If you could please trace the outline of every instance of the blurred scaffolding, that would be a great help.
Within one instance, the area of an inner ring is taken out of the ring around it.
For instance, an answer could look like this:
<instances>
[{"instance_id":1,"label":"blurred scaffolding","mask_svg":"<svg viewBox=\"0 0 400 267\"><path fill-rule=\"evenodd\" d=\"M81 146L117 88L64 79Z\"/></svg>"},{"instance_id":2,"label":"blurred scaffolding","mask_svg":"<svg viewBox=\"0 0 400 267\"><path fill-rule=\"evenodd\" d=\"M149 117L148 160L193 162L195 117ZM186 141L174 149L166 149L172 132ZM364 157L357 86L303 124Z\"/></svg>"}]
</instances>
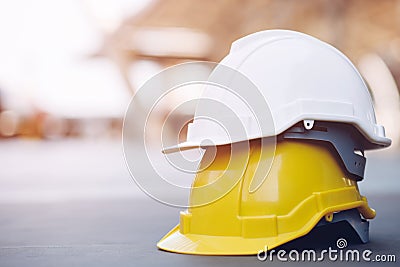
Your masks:
<instances>
[{"instance_id":1,"label":"blurred scaffolding","mask_svg":"<svg viewBox=\"0 0 400 267\"><path fill-rule=\"evenodd\" d=\"M310 0L306 1L286 0L209 0L111 1L86 0L79 2L82 19L90 20L93 28L90 48L81 50L84 60L75 71L79 73L86 73L75 84L64 81L70 81L69 77L53 78L53 83L67 91L74 87L79 88L73 98L65 100L68 112L60 112L61 107L54 99L58 98L46 91L41 98L33 97L27 101L36 108L30 110L32 125L40 125L40 130L36 134L40 136L51 136L52 132L73 135L80 135L85 127L96 122L100 130L111 129L118 131L125 108L130 98L147 78L168 66L194 60L219 61L228 53L231 43L242 36L261 30L277 28L301 31L330 43L342 51L355 63L370 86L373 99L375 103L378 122L386 127L388 136L393 139L394 146L398 146L400 139L400 104L398 86L400 82L400 1L392 0L375 1L371 0ZM16 122L22 115L8 107L8 100L3 100L0 122L0 131L2 135L18 135L31 128L30 124ZM0 86L5 91L13 88L14 84L4 82L4 73L0 73ZM41 82L29 84L29 86L46 87L47 76ZM21 65L34 64L29 58L20 57ZM166 107L160 115L160 121L171 111ZM26 73L34 81L38 79L35 73ZM189 114L183 114L177 121L186 120ZM85 101L77 101L76 96L86 96ZM70 16L65 20L75 20L76 16ZM51 1L42 0L52 7ZM61 29L56 29L56 33L60 34Z\"/></svg>"}]
</instances>

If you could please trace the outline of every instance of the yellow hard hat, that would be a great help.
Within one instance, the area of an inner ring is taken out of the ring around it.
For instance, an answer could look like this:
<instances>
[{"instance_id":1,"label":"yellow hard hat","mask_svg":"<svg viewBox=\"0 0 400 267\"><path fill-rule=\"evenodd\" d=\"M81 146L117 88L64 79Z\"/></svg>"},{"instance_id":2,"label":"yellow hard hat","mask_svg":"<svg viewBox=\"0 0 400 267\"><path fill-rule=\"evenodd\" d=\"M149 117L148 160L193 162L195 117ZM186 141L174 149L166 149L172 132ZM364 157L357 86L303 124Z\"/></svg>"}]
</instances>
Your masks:
<instances>
[{"instance_id":1,"label":"yellow hard hat","mask_svg":"<svg viewBox=\"0 0 400 267\"><path fill-rule=\"evenodd\" d=\"M238 86L242 80L233 75L226 75L219 66L213 70L210 81L231 81L228 86L235 89L222 92L213 86L206 87L203 94L205 100L198 103L193 121L187 125L187 141L164 149L164 153L196 148L206 148L192 186L188 209L180 214L180 223L158 242L158 248L168 251L191 254L222 255L237 255L256 254L266 248L271 249L308 234L312 229L324 225L332 225L345 220L364 243L368 241L368 219L375 218L375 211L368 206L367 199L360 195L357 182L363 179L366 161L363 151L390 146L391 140L385 136L384 127L376 123L372 101L364 80L349 60L340 52L331 46L307 35L290 31L261 31L233 43L230 54L221 61L221 66L227 66L245 75L244 81L251 81L261 93L239 101L236 97L246 86ZM268 109L260 107L255 100L263 99L267 102ZM222 102L221 107L213 107L210 100ZM274 123L260 123L266 118Z\"/></svg>"},{"instance_id":2,"label":"yellow hard hat","mask_svg":"<svg viewBox=\"0 0 400 267\"><path fill-rule=\"evenodd\" d=\"M178 253L212 255L238 255L255 254L267 247L271 249L305 235L321 222L328 223L334 222L335 217L340 211L358 210L357 215L361 214L365 219L359 218L361 224L375 217L375 211L368 206L367 199L360 194L354 175L344 165L342 151L329 140L312 140L307 134L301 137L301 131L293 129L278 137L276 145L259 139L250 140L247 147L241 144L245 142L219 146L215 148L207 148L192 186L189 209L180 213L180 223L156 244L160 249ZM255 189L251 185L257 177L257 168L267 165L271 166L268 173ZM315 125L315 131L330 132L329 127L320 129ZM246 162L244 171L236 166L242 166ZM215 194L222 193L220 198L216 198ZM207 203L207 197L215 200ZM348 128L341 131L346 133ZM203 189L207 185L207 192ZM364 236L364 241L369 238Z\"/></svg>"}]
</instances>

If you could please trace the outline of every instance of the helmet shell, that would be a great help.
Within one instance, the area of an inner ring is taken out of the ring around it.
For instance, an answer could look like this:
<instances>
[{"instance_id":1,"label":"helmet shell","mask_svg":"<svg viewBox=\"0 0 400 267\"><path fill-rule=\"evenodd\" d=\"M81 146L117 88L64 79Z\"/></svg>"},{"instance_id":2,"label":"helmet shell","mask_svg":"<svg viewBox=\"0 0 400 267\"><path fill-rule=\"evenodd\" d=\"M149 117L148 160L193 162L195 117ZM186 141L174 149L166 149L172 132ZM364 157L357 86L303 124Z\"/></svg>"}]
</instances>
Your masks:
<instances>
[{"instance_id":1,"label":"helmet shell","mask_svg":"<svg viewBox=\"0 0 400 267\"><path fill-rule=\"evenodd\" d=\"M355 209L366 219L375 218L375 211L369 207L367 199L359 193L356 181L347 178L334 154L326 146L316 143L307 143L301 140L285 140L278 142L276 148L270 144L262 144L260 139L250 141L250 150L243 146L243 142L217 147L217 152L211 164L209 158L214 156L212 150L207 150L200 167L205 169L197 174L192 187L189 210L181 212L179 224L157 243L160 249L179 253L213 255L247 255L256 254L266 246L271 249L307 234L326 216L346 210ZM275 153L271 169L267 175L258 180L260 166L267 166ZM259 185L254 192L251 185L256 178ZM247 157L246 166L240 168ZM232 188L232 180L237 181ZM219 200L215 195L220 195Z\"/></svg>"},{"instance_id":2,"label":"helmet shell","mask_svg":"<svg viewBox=\"0 0 400 267\"><path fill-rule=\"evenodd\" d=\"M365 139L366 149L371 149L389 146L392 141L385 136L384 127L377 124L372 101L367 85L355 67L345 55L332 46L306 34L285 30L268 30L252 34L238 40L233 43L229 54L219 64L227 66L245 75L259 90L268 104L273 122L273 129L267 130L260 129L258 119L251 110L241 107L238 103L228 92L222 93L217 90L205 90L204 97L220 101L233 111L237 110L242 124L245 129L240 136L231 137L213 125L212 120L204 121L204 110L208 116L216 118L223 117L220 110L213 110L202 106L200 101L195 114L194 121L189 126L187 141L175 148L187 148L199 146L204 139L211 139L215 145L220 145L257 138L271 136L277 136L298 122L305 120L313 120L339 122L355 125Z\"/></svg>"}]
</instances>

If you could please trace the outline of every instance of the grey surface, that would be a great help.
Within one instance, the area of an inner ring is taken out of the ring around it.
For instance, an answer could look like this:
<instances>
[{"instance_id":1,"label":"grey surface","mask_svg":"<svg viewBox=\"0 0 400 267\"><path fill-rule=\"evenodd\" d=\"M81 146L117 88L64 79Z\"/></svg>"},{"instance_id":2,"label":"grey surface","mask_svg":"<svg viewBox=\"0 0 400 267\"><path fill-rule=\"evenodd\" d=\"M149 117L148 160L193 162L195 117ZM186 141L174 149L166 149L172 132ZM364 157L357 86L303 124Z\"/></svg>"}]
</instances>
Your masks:
<instances>
[{"instance_id":1,"label":"grey surface","mask_svg":"<svg viewBox=\"0 0 400 267\"><path fill-rule=\"evenodd\" d=\"M255 256L196 256L175 254L157 250L156 242L178 222L179 209L164 205L149 198L137 188L130 178L123 162L120 143L116 141L101 141L97 142L77 141L48 142L44 143L22 141L0 142L0 195L0 266L174 266L269 266L287 264L295 264L299 266L307 266L311 263L294 263L270 262L259 262ZM374 254L395 254L398 260L400 256L399 207L398 153L393 153L370 154L370 160L367 166L367 178L360 185L362 191L368 197L370 205L378 211L378 217L371 221L371 243L349 247L360 249L371 249ZM330 265L344 265L345 263L325 261ZM392 263L380 263L385 266L396 266Z\"/></svg>"}]
</instances>

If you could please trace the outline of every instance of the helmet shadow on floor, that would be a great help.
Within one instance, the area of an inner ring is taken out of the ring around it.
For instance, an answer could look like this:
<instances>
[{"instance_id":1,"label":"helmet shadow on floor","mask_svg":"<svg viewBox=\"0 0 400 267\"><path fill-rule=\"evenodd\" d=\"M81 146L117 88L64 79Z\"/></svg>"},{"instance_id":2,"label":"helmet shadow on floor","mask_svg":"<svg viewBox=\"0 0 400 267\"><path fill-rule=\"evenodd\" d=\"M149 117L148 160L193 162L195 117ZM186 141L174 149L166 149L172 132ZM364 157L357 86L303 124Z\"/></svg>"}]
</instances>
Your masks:
<instances>
[{"instance_id":1,"label":"helmet shadow on floor","mask_svg":"<svg viewBox=\"0 0 400 267\"><path fill-rule=\"evenodd\" d=\"M306 235L289 242L274 249L276 251L282 250L287 251L295 250L299 251L308 250L312 249L316 251L321 251L330 247L333 249L338 249L337 244L338 239L345 239L347 242L347 246L358 245L362 244L361 240L349 223L345 221L341 221L333 224L320 226L316 227L310 232Z\"/></svg>"}]
</instances>

